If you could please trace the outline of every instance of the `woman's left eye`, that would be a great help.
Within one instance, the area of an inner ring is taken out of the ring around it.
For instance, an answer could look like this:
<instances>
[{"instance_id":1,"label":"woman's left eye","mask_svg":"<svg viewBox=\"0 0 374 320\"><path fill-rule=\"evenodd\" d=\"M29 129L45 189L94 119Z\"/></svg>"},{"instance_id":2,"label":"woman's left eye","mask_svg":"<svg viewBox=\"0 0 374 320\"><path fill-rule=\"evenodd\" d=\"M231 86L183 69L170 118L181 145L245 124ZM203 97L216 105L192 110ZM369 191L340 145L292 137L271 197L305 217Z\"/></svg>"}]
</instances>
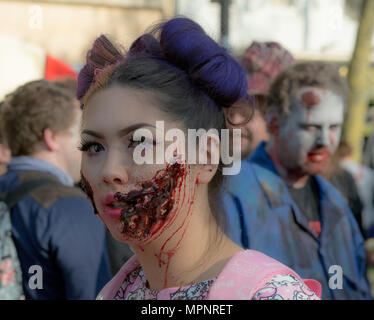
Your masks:
<instances>
[{"instance_id":1,"label":"woman's left eye","mask_svg":"<svg viewBox=\"0 0 374 320\"><path fill-rule=\"evenodd\" d=\"M83 152L87 152L90 154L96 154L100 152L105 150L103 146L100 144L96 142L82 142L80 147L78 148Z\"/></svg>"}]
</instances>

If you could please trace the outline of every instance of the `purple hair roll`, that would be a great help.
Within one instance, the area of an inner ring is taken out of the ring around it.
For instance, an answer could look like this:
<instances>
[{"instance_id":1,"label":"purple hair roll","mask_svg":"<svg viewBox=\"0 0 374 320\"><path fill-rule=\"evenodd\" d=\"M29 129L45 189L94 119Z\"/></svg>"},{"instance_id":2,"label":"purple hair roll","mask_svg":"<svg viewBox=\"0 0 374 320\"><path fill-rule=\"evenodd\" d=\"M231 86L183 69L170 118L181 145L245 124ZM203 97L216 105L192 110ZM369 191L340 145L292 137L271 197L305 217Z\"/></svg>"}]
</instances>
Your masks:
<instances>
[{"instance_id":1,"label":"purple hair roll","mask_svg":"<svg viewBox=\"0 0 374 320\"><path fill-rule=\"evenodd\" d=\"M166 59L188 72L192 80L200 89L204 91L218 104L225 107L228 107L238 100L246 96L247 88L247 83L245 73L241 66L230 56L226 49L218 45L214 40L210 38L198 24L187 18L175 18L162 25L162 30L160 36L160 44Z\"/></svg>"},{"instance_id":2,"label":"purple hair roll","mask_svg":"<svg viewBox=\"0 0 374 320\"><path fill-rule=\"evenodd\" d=\"M102 35L96 39L91 50L89 50L86 56L86 63L79 73L78 78L78 82L77 91L76 95L79 100L84 96L92 84L95 80L98 74L106 67L117 63L123 60L125 58L123 56L108 39L106 36Z\"/></svg>"},{"instance_id":3,"label":"purple hair roll","mask_svg":"<svg viewBox=\"0 0 374 320\"><path fill-rule=\"evenodd\" d=\"M155 57L162 57L163 55L161 47L158 41L152 34L148 33L146 33L138 38L131 46L127 55L126 54L126 59L130 59L136 57L144 56Z\"/></svg>"}]
</instances>

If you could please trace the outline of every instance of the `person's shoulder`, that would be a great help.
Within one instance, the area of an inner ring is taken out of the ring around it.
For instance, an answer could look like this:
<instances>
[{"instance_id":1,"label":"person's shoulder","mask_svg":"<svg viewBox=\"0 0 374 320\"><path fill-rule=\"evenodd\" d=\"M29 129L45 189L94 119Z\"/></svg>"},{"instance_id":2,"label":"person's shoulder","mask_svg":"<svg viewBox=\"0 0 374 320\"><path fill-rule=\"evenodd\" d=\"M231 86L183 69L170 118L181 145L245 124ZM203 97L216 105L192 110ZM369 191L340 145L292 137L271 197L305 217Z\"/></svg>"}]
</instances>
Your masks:
<instances>
[{"instance_id":1,"label":"person's shoulder","mask_svg":"<svg viewBox=\"0 0 374 320\"><path fill-rule=\"evenodd\" d=\"M19 185L20 183L18 176L16 173L17 172L9 171L0 176L0 193L4 193L9 191L13 189Z\"/></svg>"},{"instance_id":2,"label":"person's shoulder","mask_svg":"<svg viewBox=\"0 0 374 320\"><path fill-rule=\"evenodd\" d=\"M40 187L31 192L30 195L42 206L47 209L52 207L53 205L65 203L78 204L83 203L81 204L89 203L86 196L81 189L71 186L67 186L60 183L54 183L46 185Z\"/></svg>"},{"instance_id":3,"label":"person's shoulder","mask_svg":"<svg viewBox=\"0 0 374 320\"><path fill-rule=\"evenodd\" d=\"M320 300L317 294L312 290L300 279L291 273L279 274L273 276L265 281L260 287L256 289L251 300Z\"/></svg>"},{"instance_id":4,"label":"person's shoulder","mask_svg":"<svg viewBox=\"0 0 374 320\"><path fill-rule=\"evenodd\" d=\"M88 223L92 226L100 224L97 218L94 214L94 210L89 200L82 190L74 186L67 186L58 181L59 180L52 179L50 183L41 186L33 190L29 194L29 201L32 201L34 206L36 205L40 208L38 211L42 212L46 219L55 224L53 225L59 224L63 225L67 223L68 224L72 221L76 223L83 222ZM46 215L43 213L49 213Z\"/></svg>"},{"instance_id":5,"label":"person's shoulder","mask_svg":"<svg viewBox=\"0 0 374 320\"><path fill-rule=\"evenodd\" d=\"M345 201L341 193L335 185L331 182L321 175L313 175L314 181L316 182L320 192L324 199L326 199L331 202L333 203L337 203L341 204L346 202Z\"/></svg>"},{"instance_id":6,"label":"person's shoulder","mask_svg":"<svg viewBox=\"0 0 374 320\"><path fill-rule=\"evenodd\" d=\"M280 262L256 250L243 250L236 253L229 261L215 282L211 290L210 295L210 299L246 299L263 298L262 293L270 294L267 289L277 281L287 286L287 280L294 279L292 283L298 283L303 290L299 292L305 292L309 293L310 289L304 284L300 277L291 269ZM277 292L273 292L273 297L277 297Z\"/></svg>"},{"instance_id":7,"label":"person's shoulder","mask_svg":"<svg viewBox=\"0 0 374 320\"><path fill-rule=\"evenodd\" d=\"M29 183L31 181L39 181L43 184L32 189L28 194L36 203L47 210L59 200L64 199L68 199L68 201L75 201L71 199L83 199L86 201L87 198L81 189L73 186L67 186L62 183L52 174L35 171L25 171L21 172L11 171L4 176L4 183L13 182L12 188L15 188L25 183Z\"/></svg>"},{"instance_id":8,"label":"person's shoulder","mask_svg":"<svg viewBox=\"0 0 374 320\"><path fill-rule=\"evenodd\" d=\"M258 251L252 250L246 250L242 256L245 256L247 261L256 266L258 273L254 278L252 290L250 296L251 300L319 300L318 292L319 296L321 292L321 287L320 283L312 279L303 280L298 274L282 263ZM307 286L305 282L308 282L309 286ZM315 290L314 292L311 288Z\"/></svg>"},{"instance_id":9,"label":"person's shoulder","mask_svg":"<svg viewBox=\"0 0 374 320\"><path fill-rule=\"evenodd\" d=\"M243 192L247 193L248 188L253 188L257 185L257 181L255 178L255 174L254 170L256 169L254 165L247 161L242 161L241 164L240 172L236 174L229 175L225 175L223 186L223 191L228 191L234 194L239 194Z\"/></svg>"}]
</instances>

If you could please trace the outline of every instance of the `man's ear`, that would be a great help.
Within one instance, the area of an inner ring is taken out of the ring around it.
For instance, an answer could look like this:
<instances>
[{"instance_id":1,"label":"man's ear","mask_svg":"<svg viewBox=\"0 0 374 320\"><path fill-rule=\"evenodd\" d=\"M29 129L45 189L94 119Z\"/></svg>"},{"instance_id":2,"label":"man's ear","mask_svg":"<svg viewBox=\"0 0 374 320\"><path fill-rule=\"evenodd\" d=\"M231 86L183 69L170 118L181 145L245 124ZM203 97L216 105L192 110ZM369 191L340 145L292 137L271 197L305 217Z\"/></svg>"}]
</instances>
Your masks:
<instances>
[{"instance_id":1,"label":"man's ear","mask_svg":"<svg viewBox=\"0 0 374 320\"><path fill-rule=\"evenodd\" d=\"M9 148L5 144L1 143L0 144L0 165L5 165L9 163L11 159L11 152Z\"/></svg>"},{"instance_id":2,"label":"man's ear","mask_svg":"<svg viewBox=\"0 0 374 320\"><path fill-rule=\"evenodd\" d=\"M58 134L52 130L48 128L44 130L43 135L44 144L48 151L53 151L51 152L58 151L60 148L60 141L58 138Z\"/></svg>"},{"instance_id":3,"label":"man's ear","mask_svg":"<svg viewBox=\"0 0 374 320\"><path fill-rule=\"evenodd\" d=\"M277 110L273 107L269 107L269 108L266 113L265 118L267 126L268 131L271 135L276 136L280 135L279 134L280 126L280 116Z\"/></svg>"},{"instance_id":4,"label":"man's ear","mask_svg":"<svg viewBox=\"0 0 374 320\"><path fill-rule=\"evenodd\" d=\"M200 147L198 156L199 161L198 168L199 171L198 176L198 183L206 184L210 182L216 173L218 167L220 156L220 141L218 136L214 135L207 135L207 148L203 147ZM206 154L206 163L200 163L200 153L203 152Z\"/></svg>"}]
</instances>

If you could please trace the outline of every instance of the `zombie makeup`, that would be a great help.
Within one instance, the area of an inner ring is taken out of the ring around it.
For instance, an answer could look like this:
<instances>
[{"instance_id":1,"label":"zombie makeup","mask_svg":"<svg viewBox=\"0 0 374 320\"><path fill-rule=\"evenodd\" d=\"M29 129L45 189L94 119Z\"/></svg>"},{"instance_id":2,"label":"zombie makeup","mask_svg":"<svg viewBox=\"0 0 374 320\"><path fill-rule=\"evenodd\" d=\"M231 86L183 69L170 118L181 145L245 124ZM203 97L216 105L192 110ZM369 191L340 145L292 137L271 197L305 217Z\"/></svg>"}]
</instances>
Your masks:
<instances>
[{"instance_id":1,"label":"zombie makeup","mask_svg":"<svg viewBox=\"0 0 374 320\"><path fill-rule=\"evenodd\" d=\"M344 104L343 99L332 91L311 87L303 87L297 91L291 102L291 114L282 122L277 140L279 157L282 165L289 169L295 169L306 173L313 174L322 173L326 168L331 156L336 149L339 143L344 113Z\"/></svg>"},{"instance_id":2,"label":"zombie makeup","mask_svg":"<svg viewBox=\"0 0 374 320\"><path fill-rule=\"evenodd\" d=\"M176 163L169 165L164 169L158 171L153 179L141 183L141 190L134 190L125 194L118 192L114 195L114 199L118 204L121 209L121 214L120 219L123 224L123 233L130 237L138 240L142 240L156 233L164 224L175 204L175 199L174 194L181 180L185 174L185 169L180 163Z\"/></svg>"}]
</instances>

